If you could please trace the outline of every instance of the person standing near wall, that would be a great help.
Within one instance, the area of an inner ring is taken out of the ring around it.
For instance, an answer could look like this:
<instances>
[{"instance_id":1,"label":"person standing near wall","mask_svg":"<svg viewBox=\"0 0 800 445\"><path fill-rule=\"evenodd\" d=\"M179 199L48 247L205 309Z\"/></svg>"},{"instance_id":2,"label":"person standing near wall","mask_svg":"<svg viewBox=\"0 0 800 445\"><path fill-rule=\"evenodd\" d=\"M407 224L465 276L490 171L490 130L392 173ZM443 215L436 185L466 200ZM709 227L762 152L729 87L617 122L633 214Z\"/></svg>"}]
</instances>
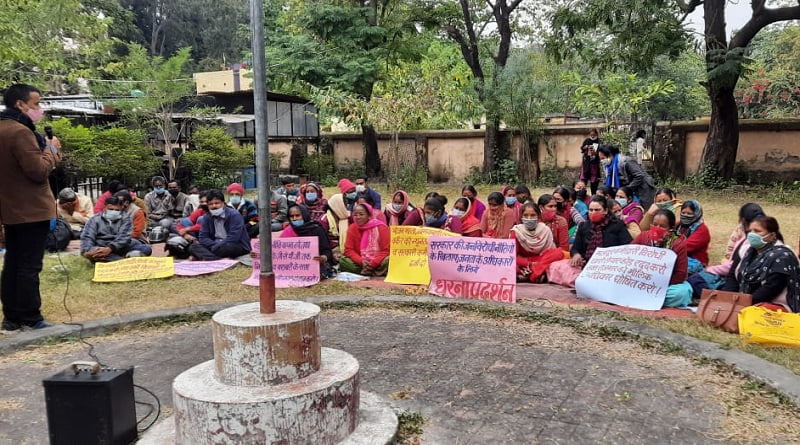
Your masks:
<instances>
[{"instance_id":1,"label":"person standing near wall","mask_svg":"<svg viewBox=\"0 0 800 445\"><path fill-rule=\"evenodd\" d=\"M13 331L26 327L37 329L52 326L44 320L41 311L41 298L39 288L39 274L42 269L46 238L57 215L56 204L51 192L48 179L61 157L57 138L47 139L36 131L35 123L43 117L43 111L40 107L40 91L33 86L22 84L16 84L9 87L3 96L5 109L0 115L0 219L4 227L6 242L6 252L0 280L0 298L3 308L2 330ZM20 205L19 196L25 196L24 205Z\"/></svg>"},{"instance_id":2,"label":"person standing near wall","mask_svg":"<svg viewBox=\"0 0 800 445\"><path fill-rule=\"evenodd\" d=\"M592 196L596 193L601 177L600 161L598 155L598 149L601 143L597 129L591 129L588 136L583 142L581 146L582 162L580 179L589 184Z\"/></svg>"}]
</instances>

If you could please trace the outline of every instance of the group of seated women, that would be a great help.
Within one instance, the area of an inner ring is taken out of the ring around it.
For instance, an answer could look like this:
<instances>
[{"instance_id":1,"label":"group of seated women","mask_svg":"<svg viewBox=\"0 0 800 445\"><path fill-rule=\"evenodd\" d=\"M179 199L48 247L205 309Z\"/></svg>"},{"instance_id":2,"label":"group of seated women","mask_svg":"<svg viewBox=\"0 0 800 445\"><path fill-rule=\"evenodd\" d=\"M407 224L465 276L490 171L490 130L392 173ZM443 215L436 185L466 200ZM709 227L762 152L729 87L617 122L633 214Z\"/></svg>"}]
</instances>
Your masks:
<instances>
[{"instance_id":1,"label":"group of seated women","mask_svg":"<svg viewBox=\"0 0 800 445\"><path fill-rule=\"evenodd\" d=\"M570 286L597 249L636 243L675 251L676 258L664 306L685 307L706 288L734 290L753 294L755 303L768 303L785 310L800 311L800 285L797 256L785 245L776 220L765 215L760 206L750 203L742 207L739 224L732 233L723 264L711 265L708 251L711 239L709 229L704 223L702 206L695 200L680 201L672 190L664 187L656 192L654 203L645 210L631 189L624 187L614 190L601 185L594 196L588 196L586 182L577 181L570 187L559 186L550 194L544 194L534 200L526 185L509 186L488 195L484 205L473 186L466 185L454 203L436 192L427 193L422 207L415 207L405 191L396 191L383 210L374 208L369 195L360 196L348 206L348 195L336 194L328 199L324 207L312 211L299 204L289 209L290 224L281 236L318 236L320 240L320 259L323 273L330 274L332 265L338 263L339 270L370 276L381 276L387 273L390 248L390 225L407 225L437 228L464 236L515 240L517 248L516 274L518 281L538 283L549 281Z\"/></svg>"}]
</instances>

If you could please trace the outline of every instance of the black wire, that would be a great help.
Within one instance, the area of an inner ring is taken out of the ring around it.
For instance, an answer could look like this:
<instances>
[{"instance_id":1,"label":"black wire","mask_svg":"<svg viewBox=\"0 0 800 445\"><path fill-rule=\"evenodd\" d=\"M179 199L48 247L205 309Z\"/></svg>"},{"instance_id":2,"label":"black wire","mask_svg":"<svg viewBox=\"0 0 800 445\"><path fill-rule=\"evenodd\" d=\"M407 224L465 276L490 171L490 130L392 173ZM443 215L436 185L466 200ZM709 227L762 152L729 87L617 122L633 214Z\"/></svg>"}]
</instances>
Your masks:
<instances>
[{"instance_id":1,"label":"black wire","mask_svg":"<svg viewBox=\"0 0 800 445\"><path fill-rule=\"evenodd\" d=\"M140 431L143 432L147 430L154 425L160 416L161 412L161 404L160 400L153 392L146 388L140 385L134 384L133 386L142 390L151 395L155 400L157 405L157 409L156 414L153 420L145 427ZM149 415L153 412L151 412L147 414ZM147 417L146 417L141 420L143 420Z\"/></svg>"},{"instance_id":2,"label":"black wire","mask_svg":"<svg viewBox=\"0 0 800 445\"><path fill-rule=\"evenodd\" d=\"M62 300L62 304L69 317L69 321L64 323L66 325L79 326L79 331L78 336L81 343L88 347L87 355L104 368L105 366L94 352L95 346L83 337L84 325L81 323L73 322L73 313L68 309L67 301L70 285L70 275L69 270L64 264L60 255L60 251L56 251L56 253L62 272L66 277L66 285L64 294Z\"/></svg>"},{"instance_id":3,"label":"black wire","mask_svg":"<svg viewBox=\"0 0 800 445\"><path fill-rule=\"evenodd\" d=\"M151 403L147 402L143 402L136 400L135 403L140 405L144 405L149 407L149 411L138 421L137 422L137 426L140 424L152 414L155 410L155 406Z\"/></svg>"}]
</instances>

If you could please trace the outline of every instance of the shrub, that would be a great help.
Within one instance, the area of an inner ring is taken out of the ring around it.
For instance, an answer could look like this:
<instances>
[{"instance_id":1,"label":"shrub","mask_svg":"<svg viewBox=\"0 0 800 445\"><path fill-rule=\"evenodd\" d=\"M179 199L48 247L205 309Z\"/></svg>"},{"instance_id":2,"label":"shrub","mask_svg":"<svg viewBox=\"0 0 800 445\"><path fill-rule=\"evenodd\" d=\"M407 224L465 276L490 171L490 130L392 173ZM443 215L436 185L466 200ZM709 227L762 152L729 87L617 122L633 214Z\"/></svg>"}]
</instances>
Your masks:
<instances>
[{"instance_id":1,"label":"shrub","mask_svg":"<svg viewBox=\"0 0 800 445\"><path fill-rule=\"evenodd\" d=\"M248 145L242 146L237 143L224 127L218 126L199 127L192 135L193 148L187 151L183 156L183 162L192 170L196 183L203 187L223 187L240 178L240 169L253 164L254 151L253 146Z\"/></svg>"}]
</instances>

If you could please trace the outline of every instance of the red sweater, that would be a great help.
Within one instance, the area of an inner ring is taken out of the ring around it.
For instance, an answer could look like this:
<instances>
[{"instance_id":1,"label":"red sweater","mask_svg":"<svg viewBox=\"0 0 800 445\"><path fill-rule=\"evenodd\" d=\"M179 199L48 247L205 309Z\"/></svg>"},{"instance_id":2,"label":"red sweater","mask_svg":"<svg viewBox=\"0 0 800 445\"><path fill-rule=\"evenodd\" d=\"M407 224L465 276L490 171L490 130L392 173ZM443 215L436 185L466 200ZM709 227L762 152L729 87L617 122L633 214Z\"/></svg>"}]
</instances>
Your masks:
<instances>
[{"instance_id":1,"label":"red sweater","mask_svg":"<svg viewBox=\"0 0 800 445\"><path fill-rule=\"evenodd\" d=\"M202 224L198 221L201 216L205 215L206 211L201 208L198 208L190 214L188 218L194 225L187 227L183 226L179 220L177 224L177 229L179 230L185 228L189 229L190 232L195 232L199 233Z\"/></svg>"},{"instance_id":2,"label":"red sweater","mask_svg":"<svg viewBox=\"0 0 800 445\"><path fill-rule=\"evenodd\" d=\"M363 259L361 255L361 244L362 232L357 224L351 224L348 229L346 239L344 250L344 255L349 258L358 265L363 265ZM380 264L390 253L390 231L388 226L382 224L376 228L379 232L379 244L380 250L370 267L377 268Z\"/></svg>"},{"instance_id":3,"label":"red sweater","mask_svg":"<svg viewBox=\"0 0 800 445\"><path fill-rule=\"evenodd\" d=\"M686 244L686 238L680 236L672 245L671 250L676 253L676 260L670 280L669 284L672 285L683 283L687 279L688 273L688 260ZM633 240L631 244L636 244L641 245L652 246L652 242L649 231L643 231Z\"/></svg>"},{"instance_id":4,"label":"red sweater","mask_svg":"<svg viewBox=\"0 0 800 445\"><path fill-rule=\"evenodd\" d=\"M710 233L706 225L702 222L698 227L691 235L685 237L685 230L681 228L680 233L684 235L686 242L686 250L689 257L694 258L699 261L706 267L709 263L709 257L708 250L711 240Z\"/></svg>"},{"instance_id":5,"label":"red sweater","mask_svg":"<svg viewBox=\"0 0 800 445\"><path fill-rule=\"evenodd\" d=\"M544 222L550 229L553 235L556 247L564 251L570 251L569 238L569 232L568 223L566 219L557 214L551 222Z\"/></svg>"}]
</instances>

